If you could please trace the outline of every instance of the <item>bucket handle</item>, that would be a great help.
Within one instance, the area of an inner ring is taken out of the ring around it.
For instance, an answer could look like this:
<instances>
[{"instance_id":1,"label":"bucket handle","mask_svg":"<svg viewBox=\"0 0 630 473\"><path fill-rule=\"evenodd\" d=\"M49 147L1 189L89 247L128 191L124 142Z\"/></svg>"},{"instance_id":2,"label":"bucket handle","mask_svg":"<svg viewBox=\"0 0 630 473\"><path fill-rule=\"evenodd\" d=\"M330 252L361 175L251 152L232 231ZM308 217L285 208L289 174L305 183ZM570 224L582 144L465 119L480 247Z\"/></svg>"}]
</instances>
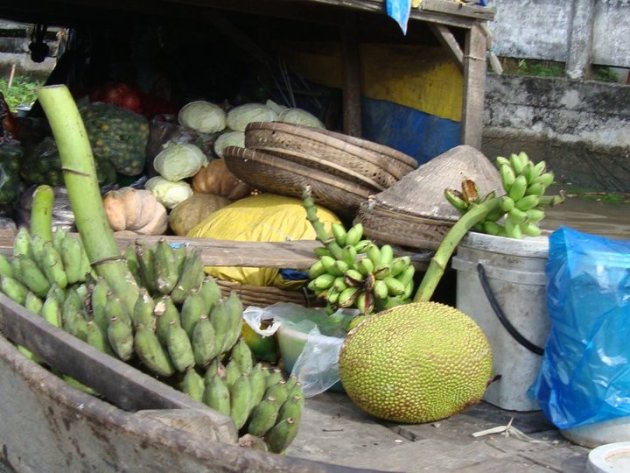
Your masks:
<instances>
[{"instance_id":1,"label":"bucket handle","mask_svg":"<svg viewBox=\"0 0 630 473\"><path fill-rule=\"evenodd\" d=\"M506 316L499 304L490 286L482 263L478 263L477 266L478 275L485 294L495 314L503 326L516 341L530 351L542 357L544 349L536 345L524 337L511 323Z\"/></svg>"}]
</instances>

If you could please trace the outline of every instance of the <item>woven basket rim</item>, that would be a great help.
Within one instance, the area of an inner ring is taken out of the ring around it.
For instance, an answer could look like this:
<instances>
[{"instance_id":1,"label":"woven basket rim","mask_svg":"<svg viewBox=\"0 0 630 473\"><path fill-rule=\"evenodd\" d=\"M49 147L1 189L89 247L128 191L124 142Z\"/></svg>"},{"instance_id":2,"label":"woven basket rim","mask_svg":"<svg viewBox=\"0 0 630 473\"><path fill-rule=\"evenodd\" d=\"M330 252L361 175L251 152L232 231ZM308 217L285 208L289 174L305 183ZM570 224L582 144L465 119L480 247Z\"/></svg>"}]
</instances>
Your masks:
<instances>
[{"instance_id":1,"label":"woven basket rim","mask_svg":"<svg viewBox=\"0 0 630 473\"><path fill-rule=\"evenodd\" d=\"M363 157L376 165L382 166L384 164L382 157L393 159L409 168L409 171L418 168L418 162L412 157L390 147L364 139L329 130L324 129L291 124L280 122L252 122L247 125L246 132L251 129L268 130L272 131L277 130L295 135L299 137L311 139L331 146L347 148L352 154ZM366 150L371 151L379 156L371 156Z\"/></svg>"},{"instance_id":2,"label":"woven basket rim","mask_svg":"<svg viewBox=\"0 0 630 473\"><path fill-rule=\"evenodd\" d=\"M291 302L310 307L317 306L319 302L314 294L308 292L305 287L294 289L285 289L273 286L260 286L244 284L234 281L220 279L216 279L218 286L225 292L235 291L248 300L253 300L283 302Z\"/></svg>"},{"instance_id":3,"label":"woven basket rim","mask_svg":"<svg viewBox=\"0 0 630 473\"><path fill-rule=\"evenodd\" d=\"M234 146L229 146L224 149L224 157L230 159L251 160L257 163L313 180L317 181L352 194L363 199L367 199L374 192L370 189L346 180L292 161L273 155L256 150Z\"/></svg>"},{"instance_id":4,"label":"woven basket rim","mask_svg":"<svg viewBox=\"0 0 630 473\"><path fill-rule=\"evenodd\" d=\"M347 167L328 160L321 159L315 156L310 155L306 153L302 153L296 150L271 147L266 147L247 148L257 151L276 156L293 162L293 157L310 162L316 163L321 166L338 172L347 176L339 176L344 177L350 180L360 182L365 185L372 187L376 191L382 191L387 188L370 178Z\"/></svg>"}]
</instances>

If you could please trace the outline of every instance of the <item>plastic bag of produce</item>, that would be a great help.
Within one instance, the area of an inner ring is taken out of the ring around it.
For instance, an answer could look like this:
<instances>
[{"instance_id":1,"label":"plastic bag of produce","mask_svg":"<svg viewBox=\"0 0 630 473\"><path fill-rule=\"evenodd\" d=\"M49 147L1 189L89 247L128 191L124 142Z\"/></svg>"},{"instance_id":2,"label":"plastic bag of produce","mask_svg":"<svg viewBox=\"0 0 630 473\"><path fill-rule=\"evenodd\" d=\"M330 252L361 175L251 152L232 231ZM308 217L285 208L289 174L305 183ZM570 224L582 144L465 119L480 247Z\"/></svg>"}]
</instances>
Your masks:
<instances>
[{"instance_id":1,"label":"plastic bag of produce","mask_svg":"<svg viewBox=\"0 0 630 473\"><path fill-rule=\"evenodd\" d=\"M315 240L315 233L307 219L300 199L270 194L262 194L241 199L215 212L206 219L191 229L188 236L193 237L239 241L262 242L276 242L296 240ZM305 280L285 279L278 268L228 267L206 267L206 272L219 279L257 286L273 286L283 288L293 288L302 286ZM329 231L331 223L339 221L338 217L326 209L318 206L318 217Z\"/></svg>"},{"instance_id":2,"label":"plastic bag of produce","mask_svg":"<svg viewBox=\"0 0 630 473\"><path fill-rule=\"evenodd\" d=\"M630 303L630 241L615 240L563 227L551 234L549 241L549 256L546 269L547 277L547 305L552 324L538 377L531 390L546 416L560 429L567 429L630 415Z\"/></svg>"}]
</instances>

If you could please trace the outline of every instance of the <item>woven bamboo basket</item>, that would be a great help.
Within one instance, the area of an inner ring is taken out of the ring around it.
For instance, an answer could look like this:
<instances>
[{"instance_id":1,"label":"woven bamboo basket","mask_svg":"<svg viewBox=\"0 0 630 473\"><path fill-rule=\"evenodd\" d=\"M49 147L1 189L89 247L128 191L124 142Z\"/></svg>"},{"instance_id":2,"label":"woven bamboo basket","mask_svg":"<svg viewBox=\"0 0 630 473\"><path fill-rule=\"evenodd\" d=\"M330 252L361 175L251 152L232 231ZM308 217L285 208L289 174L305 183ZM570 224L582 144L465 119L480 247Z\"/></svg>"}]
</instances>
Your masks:
<instances>
[{"instance_id":1,"label":"woven bamboo basket","mask_svg":"<svg viewBox=\"0 0 630 473\"><path fill-rule=\"evenodd\" d=\"M339 177L275 156L260 151L231 146L224 149L224 159L229 170L237 177L254 188L266 192L300 198L305 185L310 185L314 201L341 216L348 217L353 217L361 204L373 193L371 189Z\"/></svg>"},{"instance_id":2,"label":"woven bamboo basket","mask_svg":"<svg viewBox=\"0 0 630 473\"><path fill-rule=\"evenodd\" d=\"M361 176L362 183L368 181L379 186L381 190L390 186L417 167L417 162L412 158L391 148L365 140L326 130L276 122L270 123L250 123L245 131L245 147L281 155L297 162L308 161L309 165L324 168L331 172L345 171L353 176Z\"/></svg>"},{"instance_id":3,"label":"woven bamboo basket","mask_svg":"<svg viewBox=\"0 0 630 473\"><path fill-rule=\"evenodd\" d=\"M323 306L322 301L304 288L297 290L290 290L269 286L262 286L246 285L235 282L223 280L216 280L223 296L227 297L233 290L238 294L244 306L266 307L280 302L293 303L308 307Z\"/></svg>"},{"instance_id":4,"label":"woven bamboo basket","mask_svg":"<svg viewBox=\"0 0 630 473\"><path fill-rule=\"evenodd\" d=\"M442 154L408 174L391 187L371 197L370 201L362 204L357 214L356 221L363 223L365 233L370 237L382 241L409 247L423 249L436 249L448 231L460 217L459 212L444 198L444 189L449 188L460 189L463 179L471 179L475 181L482 195L492 191L500 195L503 191L499 171L481 152L467 145L460 145Z\"/></svg>"}]
</instances>

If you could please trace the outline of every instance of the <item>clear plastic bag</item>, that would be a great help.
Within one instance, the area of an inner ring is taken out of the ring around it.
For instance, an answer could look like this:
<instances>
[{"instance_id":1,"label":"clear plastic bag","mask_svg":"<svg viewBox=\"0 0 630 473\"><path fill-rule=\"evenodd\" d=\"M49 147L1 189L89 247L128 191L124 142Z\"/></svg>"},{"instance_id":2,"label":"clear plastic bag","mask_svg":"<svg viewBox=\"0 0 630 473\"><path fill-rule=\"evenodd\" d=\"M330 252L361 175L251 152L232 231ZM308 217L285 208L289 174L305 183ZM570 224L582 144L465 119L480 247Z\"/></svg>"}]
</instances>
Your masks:
<instances>
[{"instance_id":1,"label":"clear plastic bag","mask_svg":"<svg viewBox=\"0 0 630 473\"><path fill-rule=\"evenodd\" d=\"M530 391L537 400L546 416L560 429L567 429L630 415L630 241L615 240L580 232L563 226L549 237L549 256L546 269L547 277L547 303L552 325L538 376Z\"/></svg>"},{"instance_id":2,"label":"clear plastic bag","mask_svg":"<svg viewBox=\"0 0 630 473\"><path fill-rule=\"evenodd\" d=\"M247 307L243 315L245 322L255 331L264 336L271 336L281 330L278 334L281 353L284 359L285 366L300 382L306 397L312 397L338 384L340 380L338 368L339 353L346 334L345 328L350 320L357 314L357 310L340 310L330 315L326 314L323 308L310 308L291 303L277 303L265 308ZM259 329L263 322L273 320L272 324L264 330Z\"/></svg>"}]
</instances>

